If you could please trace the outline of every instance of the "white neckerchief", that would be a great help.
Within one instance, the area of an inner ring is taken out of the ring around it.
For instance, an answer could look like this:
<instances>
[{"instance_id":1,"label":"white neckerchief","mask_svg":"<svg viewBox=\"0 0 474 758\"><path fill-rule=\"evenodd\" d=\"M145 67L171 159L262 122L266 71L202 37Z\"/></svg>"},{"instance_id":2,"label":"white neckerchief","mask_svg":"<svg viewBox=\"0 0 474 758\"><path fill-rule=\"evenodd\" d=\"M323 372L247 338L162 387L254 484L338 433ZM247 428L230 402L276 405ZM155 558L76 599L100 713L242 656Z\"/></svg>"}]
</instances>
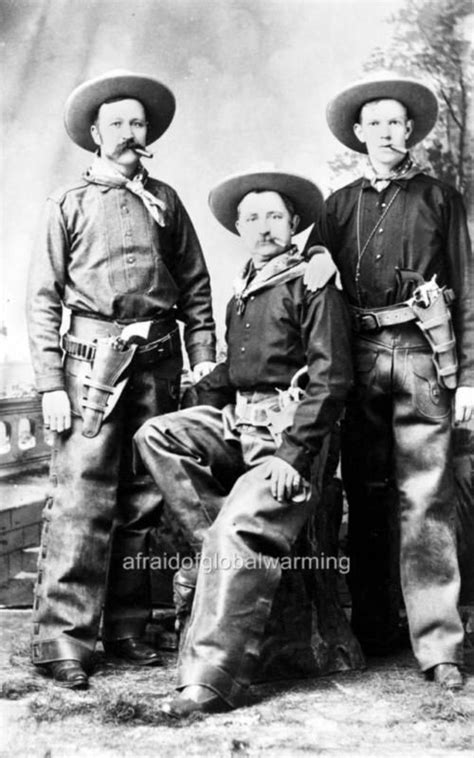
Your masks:
<instances>
[{"instance_id":1,"label":"white neckerchief","mask_svg":"<svg viewBox=\"0 0 474 758\"><path fill-rule=\"evenodd\" d=\"M149 174L140 163L134 178L129 179L107 162L103 160L100 156L96 155L92 164L86 173L86 177L97 183L109 186L115 186L124 187L140 198L146 208L159 226L164 227L166 224L166 204L143 187Z\"/></svg>"}]
</instances>

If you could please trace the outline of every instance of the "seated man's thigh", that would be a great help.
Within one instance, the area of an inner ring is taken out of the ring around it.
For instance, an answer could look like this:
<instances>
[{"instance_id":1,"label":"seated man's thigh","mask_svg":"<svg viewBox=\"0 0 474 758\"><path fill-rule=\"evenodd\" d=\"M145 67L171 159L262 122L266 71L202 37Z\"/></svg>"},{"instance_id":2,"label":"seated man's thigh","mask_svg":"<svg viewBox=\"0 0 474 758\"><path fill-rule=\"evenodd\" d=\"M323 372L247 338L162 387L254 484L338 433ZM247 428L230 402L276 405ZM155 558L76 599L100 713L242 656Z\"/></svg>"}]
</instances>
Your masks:
<instances>
[{"instance_id":1,"label":"seated man's thigh","mask_svg":"<svg viewBox=\"0 0 474 758\"><path fill-rule=\"evenodd\" d=\"M137 433L134 438L140 452L144 449L163 450L186 456L191 456L199 464L212 467L241 468L241 455L239 447L228 442L225 438L221 411L210 406L196 406L196 407L158 416L146 422Z\"/></svg>"}]
</instances>

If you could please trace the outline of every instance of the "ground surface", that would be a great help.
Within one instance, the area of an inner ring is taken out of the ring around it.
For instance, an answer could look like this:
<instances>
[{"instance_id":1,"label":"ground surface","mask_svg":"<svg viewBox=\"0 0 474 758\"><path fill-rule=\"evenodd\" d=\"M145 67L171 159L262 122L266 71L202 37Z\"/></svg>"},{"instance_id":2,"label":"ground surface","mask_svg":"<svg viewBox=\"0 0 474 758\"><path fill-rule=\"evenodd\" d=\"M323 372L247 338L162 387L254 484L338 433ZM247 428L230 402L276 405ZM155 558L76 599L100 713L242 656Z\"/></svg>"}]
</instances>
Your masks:
<instances>
[{"instance_id":1,"label":"ground surface","mask_svg":"<svg viewBox=\"0 0 474 758\"><path fill-rule=\"evenodd\" d=\"M339 758L343 756L368 756L372 758L426 756L443 758L461 754L474 755L474 657L472 649L467 650L469 676L463 694L440 694L434 684L426 683L418 673L411 654L407 651L390 658L369 660L367 671L333 675L322 678L261 685L253 689L251 706L230 713L196 718L185 723L171 721L160 713L159 706L173 689L175 654L165 653L165 668L149 670L112 666L99 653L96 672L86 693L73 693L62 690L34 672L27 659L29 611L0 611L0 682L2 686L0 704L0 755L10 758L132 758L188 756L225 757L267 756L271 758L317 755Z\"/></svg>"}]
</instances>

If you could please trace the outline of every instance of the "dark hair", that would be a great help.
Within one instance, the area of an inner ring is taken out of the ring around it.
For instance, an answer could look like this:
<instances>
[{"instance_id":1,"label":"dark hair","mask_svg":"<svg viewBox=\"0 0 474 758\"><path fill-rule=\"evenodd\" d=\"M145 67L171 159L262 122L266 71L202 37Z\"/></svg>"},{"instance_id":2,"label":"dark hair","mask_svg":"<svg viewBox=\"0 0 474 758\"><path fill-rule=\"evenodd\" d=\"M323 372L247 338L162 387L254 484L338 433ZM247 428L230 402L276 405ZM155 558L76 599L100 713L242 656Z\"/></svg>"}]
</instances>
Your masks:
<instances>
[{"instance_id":1,"label":"dark hair","mask_svg":"<svg viewBox=\"0 0 474 758\"><path fill-rule=\"evenodd\" d=\"M411 118L409 112L408 107L402 102L395 98L385 97L381 98L364 102L356 114L354 121L354 123L361 123L361 114L363 109L366 105L379 103L383 100L394 99L402 105L405 110L407 120Z\"/></svg>"},{"instance_id":2,"label":"dark hair","mask_svg":"<svg viewBox=\"0 0 474 758\"><path fill-rule=\"evenodd\" d=\"M285 194L281 192L267 188L269 189L259 189L251 190L244 195L244 197L249 194L261 194L265 192L274 191L280 196L292 219L296 214L296 207L293 201ZM240 204L244 198L242 197L237 206L237 219L239 216L239 208Z\"/></svg>"}]
</instances>

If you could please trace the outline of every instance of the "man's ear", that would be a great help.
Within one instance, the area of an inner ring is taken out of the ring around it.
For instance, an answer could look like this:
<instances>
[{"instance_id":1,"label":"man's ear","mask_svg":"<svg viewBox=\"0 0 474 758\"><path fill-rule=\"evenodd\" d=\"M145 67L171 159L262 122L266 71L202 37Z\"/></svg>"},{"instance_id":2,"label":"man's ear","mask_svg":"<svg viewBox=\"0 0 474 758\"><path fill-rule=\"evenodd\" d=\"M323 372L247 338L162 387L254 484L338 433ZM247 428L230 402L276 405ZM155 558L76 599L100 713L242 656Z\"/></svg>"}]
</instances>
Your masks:
<instances>
[{"instance_id":1,"label":"man's ear","mask_svg":"<svg viewBox=\"0 0 474 758\"><path fill-rule=\"evenodd\" d=\"M98 129L96 125L92 124L90 128L90 132L93 140L96 145L100 147L102 141L101 140L100 134Z\"/></svg>"},{"instance_id":2,"label":"man's ear","mask_svg":"<svg viewBox=\"0 0 474 758\"><path fill-rule=\"evenodd\" d=\"M366 141L363 134L363 129L360 123L356 122L353 126L353 130L356 136L360 142L365 143Z\"/></svg>"},{"instance_id":3,"label":"man's ear","mask_svg":"<svg viewBox=\"0 0 474 758\"><path fill-rule=\"evenodd\" d=\"M412 133L414 127L414 123L412 119L407 119L406 124L406 139L408 139Z\"/></svg>"},{"instance_id":4,"label":"man's ear","mask_svg":"<svg viewBox=\"0 0 474 758\"><path fill-rule=\"evenodd\" d=\"M300 222L300 216L296 214L292 217L291 226L292 234L295 234Z\"/></svg>"},{"instance_id":5,"label":"man's ear","mask_svg":"<svg viewBox=\"0 0 474 758\"><path fill-rule=\"evenodd\" d=\"M240 234L240 225L239 218L237 218L235 222L235 226L239 234Z\"/></svg>"}]
</instances>

